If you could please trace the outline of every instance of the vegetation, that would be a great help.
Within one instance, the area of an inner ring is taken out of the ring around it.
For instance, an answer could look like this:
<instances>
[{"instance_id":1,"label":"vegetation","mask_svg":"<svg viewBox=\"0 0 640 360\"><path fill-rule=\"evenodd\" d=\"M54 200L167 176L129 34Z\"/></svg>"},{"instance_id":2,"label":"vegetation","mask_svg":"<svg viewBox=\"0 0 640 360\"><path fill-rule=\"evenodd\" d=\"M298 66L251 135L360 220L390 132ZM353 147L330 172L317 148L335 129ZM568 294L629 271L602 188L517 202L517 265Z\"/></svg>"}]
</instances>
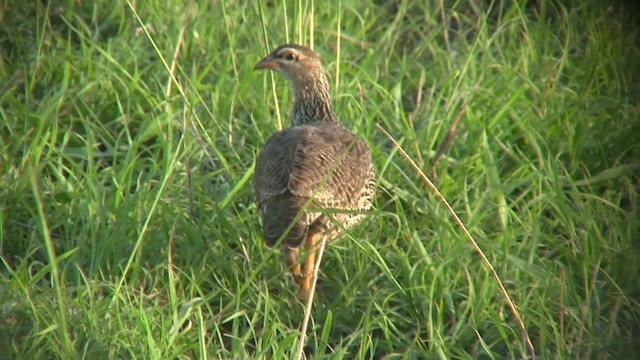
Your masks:
<instances>
[{"instance_id":1,"label":"vegetation","mask_svg":"<svg viewBox=\"0 0 640 360\"><path fill-rule=\"evenodd\" d=\"M297 1L66 1L7 2L0 14L0 357L23 359L192 359L291 358L295 351L304 310L276 252L263 246L250 183L256 152L279 126L287 126L289 95L284 80L252 71L254 64L272 48L288 41L315 45L331 77L334 106L342 121L370 144L379 180L375 208L363 222L325 250L306 345L307 358L384 359L478 359L531 358L524 336L490 272L440 202L376 126L386 129L428 175L434 158L438 186L490 260L519 311L538 358L640 358L640 71L640 32L633 24L631 5L589 0L568 7L557 1L427 1L329 2ZM455 135L447 140L447 132L457 123Z\"/></svg>"}]
</instances>

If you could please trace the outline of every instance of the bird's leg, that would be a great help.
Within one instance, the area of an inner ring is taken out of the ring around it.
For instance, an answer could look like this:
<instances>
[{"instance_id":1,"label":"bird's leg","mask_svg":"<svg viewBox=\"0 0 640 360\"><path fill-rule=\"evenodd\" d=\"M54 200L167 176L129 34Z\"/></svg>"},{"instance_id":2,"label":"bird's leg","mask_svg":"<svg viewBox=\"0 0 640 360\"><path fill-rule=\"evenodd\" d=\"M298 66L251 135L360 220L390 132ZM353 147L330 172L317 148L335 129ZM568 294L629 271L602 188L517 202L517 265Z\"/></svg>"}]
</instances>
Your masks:
<instances>
[{"instance_id":1,"label":"bird's leg","mask_svg":"<svg viewBox=\"0 0 640 360\"><path fill-rule=\"evenodd\" d=\"M302 286L304 281L304 277L299 260L299 252L298 248L290 247L286 245L282 247L282 255L285 263L288 269L293 277L295 282L300 286Z\"/></svg>"},{"instance_id":2,"label":"bird's leg","mask_svg":"<svg viewBox=\"0 0 640 360\"><path fill-rule=\"evenodd\" d=\"M308 234L304 245L308 253L305 264L305 272L301 286L301 290L299 296L301 300L305 301L309 298L312 284L315 267L315 259L317 250L316 245L318 240L322 235L322 233L311 233Z\"/></svg>"}]
</instances>

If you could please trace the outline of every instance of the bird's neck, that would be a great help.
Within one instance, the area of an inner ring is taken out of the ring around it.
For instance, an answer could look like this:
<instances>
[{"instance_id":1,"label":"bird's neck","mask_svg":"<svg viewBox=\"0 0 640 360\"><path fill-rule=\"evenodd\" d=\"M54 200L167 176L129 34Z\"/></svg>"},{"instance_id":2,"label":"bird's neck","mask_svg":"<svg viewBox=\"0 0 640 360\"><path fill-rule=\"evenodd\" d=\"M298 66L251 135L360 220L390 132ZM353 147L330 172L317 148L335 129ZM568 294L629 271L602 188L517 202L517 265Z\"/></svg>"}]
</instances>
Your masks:
<instances>
[{"instance_id":1,"label":"bird's neck","mask_svg":"<svg viewBox=\"0 0 640 360\"><path fill-rule=\"evenodd\" d=\"M292 126L297 126L312 123L336 123L337 119L332 107L330 100L329 87L328 81L323 72L317 76L303 83L293 87L293 93L294 101L292 115Z\"/></svg>"}]
</instances>

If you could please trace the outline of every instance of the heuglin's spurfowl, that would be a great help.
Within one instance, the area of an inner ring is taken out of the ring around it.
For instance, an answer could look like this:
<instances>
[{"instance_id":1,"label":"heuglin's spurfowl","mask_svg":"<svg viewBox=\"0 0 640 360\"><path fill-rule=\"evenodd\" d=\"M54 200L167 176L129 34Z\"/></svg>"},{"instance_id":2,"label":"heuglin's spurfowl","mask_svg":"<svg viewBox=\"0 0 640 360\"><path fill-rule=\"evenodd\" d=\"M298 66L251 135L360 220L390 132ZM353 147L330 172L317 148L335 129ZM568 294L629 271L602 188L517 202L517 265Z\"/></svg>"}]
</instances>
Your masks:
<instances>
[{"instance_id":1,"label":"heuglin's spurfowl","mask_svg":"<svg viewBox=\"0 0 640 360\"><path fill-rule=\"evenodd\" d=\"M363 216L363 211L370 209L374 195L375 181L369 147L339 123L330 103L329 84L319 58L310 48L292 44L280 46L256 64L254 69L268 69L276 71L288 80L294 100L290 127L271 136L258 156L253 179L254 196L262 217L264 241L269 247L279 244L285 262L296 282L301 286L300 297L304 300L308 299L315 263L316 246L321 236L334 237L341 229L331 218L346 228L356 224ZM302 245L309 251L303 271L299 262L299 249ZM331 213L331 209L344 210ZM317 209L329 209L322 212Z\"/></svg>"}]
</instances>

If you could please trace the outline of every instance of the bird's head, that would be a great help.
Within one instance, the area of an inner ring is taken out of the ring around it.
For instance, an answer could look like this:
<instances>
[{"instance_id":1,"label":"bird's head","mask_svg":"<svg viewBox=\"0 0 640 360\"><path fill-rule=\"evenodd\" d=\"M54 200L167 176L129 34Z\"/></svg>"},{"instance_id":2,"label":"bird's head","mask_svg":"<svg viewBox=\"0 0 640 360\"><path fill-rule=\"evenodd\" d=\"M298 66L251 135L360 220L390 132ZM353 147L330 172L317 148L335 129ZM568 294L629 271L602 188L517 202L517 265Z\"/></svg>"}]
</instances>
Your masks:
<instances>
[{"instance_id":1,"label":"bird's head","mask_svg":"<svg viewBox=\"0 0 640 360\"><path fill-rule=\"evenodd\" d=\"M319 58L314 51L304 46L293 44L287 44L279 47L262 59L255 65L254 69L271 69L283 75L295 87L303 85L309 81L317 79L321 74L324 78L324 72Z\"/></svg>"}]
</instances>

